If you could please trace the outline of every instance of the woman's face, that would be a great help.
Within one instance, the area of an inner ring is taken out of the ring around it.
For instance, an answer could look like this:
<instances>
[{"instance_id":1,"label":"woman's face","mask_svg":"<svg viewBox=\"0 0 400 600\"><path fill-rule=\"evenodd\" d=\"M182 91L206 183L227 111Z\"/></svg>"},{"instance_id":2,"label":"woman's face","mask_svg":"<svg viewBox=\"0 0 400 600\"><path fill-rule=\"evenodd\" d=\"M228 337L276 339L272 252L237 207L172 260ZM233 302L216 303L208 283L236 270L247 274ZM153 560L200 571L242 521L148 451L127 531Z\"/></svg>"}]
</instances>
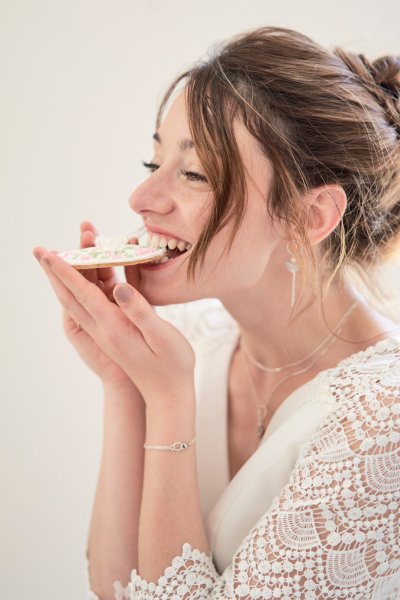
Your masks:
<instances>
[{"instance_id":1,"label":"woman's face","mask_svg":"<svg viewBox=\"0 0 400 600\"><path fill-rule=\"evenodd\" d=\"M265 198L269 189L272 170L270 162L259 152L255 141L241 123L237 122L235 126L236 137L246 169L246 178L248 189L248 203L243 221L236 235L229 254L224 250L232 227L231 222L214 236L207 251L203 268L198 268L195 281L189 283L187 277L187 267L191 250L159 266L139 266L141 276L140 291L152 305L173 304L211 297L223 299L241 290L255 285L261 278L274 248L282 238L273 228L266 209ZM155 136L151 174L132 194L129 201L131 208L141 216L148 231L167 241L174 239L188 243L193 247L210 217L213 197L206 175L190 139L184 92L181 92L172 105Z\"/></svg>"}]
</instances>

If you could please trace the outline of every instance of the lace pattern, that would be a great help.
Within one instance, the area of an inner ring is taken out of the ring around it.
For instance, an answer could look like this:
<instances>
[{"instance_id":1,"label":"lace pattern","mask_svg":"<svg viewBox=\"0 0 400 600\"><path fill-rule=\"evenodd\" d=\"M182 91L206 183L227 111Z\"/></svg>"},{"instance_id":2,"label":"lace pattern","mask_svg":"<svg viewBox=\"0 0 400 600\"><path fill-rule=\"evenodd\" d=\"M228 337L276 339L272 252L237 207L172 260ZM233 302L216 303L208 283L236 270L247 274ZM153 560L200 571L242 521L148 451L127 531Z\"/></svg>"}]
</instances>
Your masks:
<instances>
[{"instance_id":1,"label":"lace pattern","mask_svg":"<svg viewBox=\"0 0 400 600\"><path fill-rule=\"evenodd\" d=\"M383 340L371 348L345 359L336 367L324 372L324 389L334 400L334 408L324 419L319 429L303 446L288 483L242 542L226 570L220 576L211 558L185 543L180 556L175 557L157 582L147 582L133 569L127 589L117 584L115 599L121 600L181 600L245 598L271 598L315 600L337 598L348 600L395 600L400 598L400 339Z\"/></svg>"}]
</instances>

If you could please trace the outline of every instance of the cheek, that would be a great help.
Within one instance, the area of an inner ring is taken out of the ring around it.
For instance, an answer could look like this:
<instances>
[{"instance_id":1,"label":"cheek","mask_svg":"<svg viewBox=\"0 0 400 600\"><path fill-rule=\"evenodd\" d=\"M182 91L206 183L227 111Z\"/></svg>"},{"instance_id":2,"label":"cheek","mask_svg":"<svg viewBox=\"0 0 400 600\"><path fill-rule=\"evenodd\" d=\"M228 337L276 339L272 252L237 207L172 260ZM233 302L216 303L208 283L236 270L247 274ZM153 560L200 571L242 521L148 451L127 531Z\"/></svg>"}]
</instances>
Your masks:
<instances>
[{"instance_id":1,"label":"cheek","mask_svg":"<svg viewBox=\"0 0 400 600\"><path fill-rule=\"evenodd\" d=\"M258 282L263 275L273 250L273 244L269 243L265 240L265 236L260 240L250 243L248 239L241 236L235 238L230 250L226 249L224 253L224 247L228 248L228 236L222 236L212 242L207 253L205 265L206 277L213 277L216 287L228 289L234 289L240 287L250 287Z\"/></svg>"},{"instance_id":2,"label":"cheek","mask_svg":"<svg viewBox=\"0 0 400 600\"><path fill-rule=\"evenodd\" d=\"M264 274L268 261L269 257L265 250L258 253L256 248L250 246L238 252L231 252L223 268L222 276L225 280L229 280L233 285L241 287L250 287L256 284Z\"/></svg>"},{"instance_id":3,"label":"cheek","mask_svg":"<svg viewBox=\"0 0 400 600\"><path fill-rule=\"evenodd\" d=\"M191 242L193 243L197 241L202 233L205 229L210 219L212 211L212 198L209 192L196 196L190 204L187 197L185 198L185 202L179 207L180 215L185 231L187 231Z\"/></svg>"}]
</instances>

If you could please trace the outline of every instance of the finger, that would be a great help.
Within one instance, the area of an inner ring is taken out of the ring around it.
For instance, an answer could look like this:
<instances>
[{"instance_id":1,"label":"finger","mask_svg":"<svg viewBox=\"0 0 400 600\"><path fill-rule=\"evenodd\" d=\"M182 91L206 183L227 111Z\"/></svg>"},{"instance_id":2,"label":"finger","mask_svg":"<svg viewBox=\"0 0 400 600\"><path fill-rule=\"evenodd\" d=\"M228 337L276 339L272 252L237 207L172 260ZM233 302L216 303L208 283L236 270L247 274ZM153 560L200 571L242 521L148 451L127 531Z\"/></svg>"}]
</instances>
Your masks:
<instances>
[{"instance_id":1,"label":"finger","mask_svg":"<svg viewBox=\"0 0 400 600\"><path fill-rule=\"evenodd\" d=\"M81 248L92 247L95 245L95 238L98 234L97 230L89 221L85 221L81 223L81 231L80 246ZM92 269L82 270L82 274L91 282L95 283L99 280L105 281L111 278L115 278L114 269L111 267L105 267L107 268L96 269Z\"/></svg>"},{"instance_id":2,"label":"finger","mask_svg":"<svg viewBox=\"0 0 400 600\"><path fill-rule=\"evenodd\" d=\"M119 306L130 320L140 332L150 349L156 354L157 343L160 339L160 321L158 316L154 311L152 307L142 295L129 284L122 283L114 287L113 294Z\"/></svg>"},{"instance_id":3,"label":"finger","mask_svg":"<svg viewBox=\"0 0 400 600\"><path fill-rule=\"evenodd\" d=\"M140 267L137 265L129 265L124 267L125 278L126 282L136 289L140 289L140 284L141 278Z\"/></svg>"},{"instance_id":4,"label":"finger","mask_svg":"<svg viewBox=\"0 0 400 600\"><path fill-rule=\"evenodd\" d=\"M125 276L126 281L135 288L138 289L140 286L140 282L141 278L140 269L137 265L127 265L129 266L124 266L124 270ZM138 244L138 238L134 236L129 239L129 243L134 244Z\"/></svg>"},{"instance_id":5,"label":"finger","mask_svg":"<svg viewBox=\"0 0 400 600\"><path fill-rule=\"evenodd\" d=\"M34 247L32 251L33 253L33 254L40 264L40 262L43 255L44 255L45 251L43 248L39 247Z\"/></svg>"},{"instance_id":6,"label":"finger","mask_svg":"<svg viewBox=\"0 0 400 600\"><path fill-rule=\"evenodd\" d=\"M41 264L55 293L57 298L62 306L69 314L75 323L78 323L86 329L90 329L94 324L94 320L88 312L76 298L72 293L58 278L46 264L43 260Z\"/></svg>"},{"instance_id":7,"label":"finger","mask_svg":"<svg viewBox=\"0 0 400 600\"><path fill-rule=\"evenodd\" d=\"M81 222L80 227L81 232L87 231L91 231L95 237L96 236L97 236L99 232L91 222L87 220Z\"/></svg>"},{"instance_id":8,"label":"finger","mask_svg":"<svg viewBox=\"0 0 400 600\"><path fill-rule=\"evenodd\" d=\"M94 234L92 230L82 230L82 226L85 222L81 226L80 244L80 248L86 248L94 246ZM99 278L98 274L97 269L84 269L80 271L84 277L89 281L96 283Z\"/></svg>"},{"instance_id":9,"label":"finger","mask_svg":"<svg viewBox=\"0 0 400 600\"><path fill-rule=\"evenodd\" d=\"M95 237L92 231L82 231L80 235L80 246L81 248L85 248L94 246L94 241Z\"/></svg>"},{"instance_id":10,"label":"finger","mask_svg":"<svg viewBox=\"0 0 400 600\"><path fill-rule=\"evenodd\" d=\"M95 246L95 238L98 234L98 232L94 226L90 221L82 221L80 224L80 248L86 248ZM84 274L87 279L91 281L95 282L98 277L97 270L92 269L88 270L84 270Z\"/></svg>"},{"instance_id":11,"label":"finger","mask_svg":"<svg viewBox=\"0 0 400 600\"><path fill-rule=\"evenodd\" d=\"M46 252L42 255L41 264L48 276L55 276L59 281L74 297L76 301L80 304L96 323L103 322L112 318L110 308L112 306L99 288L95 285L87 280L81 273L59 257L48 252ZM76 306L68 294L62 296L68 300L72 306ZM51 282L57 283L53 278ZM60 291L59 285L56 290Z\"/></svg>"},{"instance_id":12,"label":"finger","mask_svg":"<svg viewBox=\"0 0 400 600\"><path fill-rule=\"evenodd\" d=\"M62 315L63 327L64 331L68 336L73 335L78 335L84 331L83 327L80 322L75 321L64 307L62 307Z\"/></svg>"}]
</instances>

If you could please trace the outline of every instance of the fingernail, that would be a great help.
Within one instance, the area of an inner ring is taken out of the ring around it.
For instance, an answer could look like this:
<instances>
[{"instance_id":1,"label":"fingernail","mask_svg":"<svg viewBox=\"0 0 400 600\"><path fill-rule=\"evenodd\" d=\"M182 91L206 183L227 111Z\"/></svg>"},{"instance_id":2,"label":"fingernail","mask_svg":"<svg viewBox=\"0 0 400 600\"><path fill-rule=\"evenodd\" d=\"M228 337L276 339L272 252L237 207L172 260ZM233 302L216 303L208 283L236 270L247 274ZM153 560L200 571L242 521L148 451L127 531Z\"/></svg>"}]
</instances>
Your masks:
<instances>
[{"instance_id":1,"label":"fingernail","mask_svg":"<svg viewBox=\"0 0 400 600\"><path fill-rule=\"evenodd\" d=\"M128 301L132 298L133 294L133 290L130 286L126 285L120 285L116 287L114 291L114 295L115 299L119 302L126 302Z\"/></svg>"},{"instance_id":2,"label":"fingernail","mask_svg":"<svg viewBox=\"0 0 400 600\"><path fill-rule=\"evenodd\" d=\"M41 264L42 263L49 268L51 268L51 266L49 260L46 258L42 258L41 260Z\"/></svg>"},{"instance_id":3,"label":"fingernail","mask_svg":"<svg viewBox=\"0 0 400 600\"><path fill-rule=\"evenodd\" d=\"M38 251L34 250L33 252L34 256L36 259L37 260L40 262L40 253Z\"/></svg>"}]
</instances>

